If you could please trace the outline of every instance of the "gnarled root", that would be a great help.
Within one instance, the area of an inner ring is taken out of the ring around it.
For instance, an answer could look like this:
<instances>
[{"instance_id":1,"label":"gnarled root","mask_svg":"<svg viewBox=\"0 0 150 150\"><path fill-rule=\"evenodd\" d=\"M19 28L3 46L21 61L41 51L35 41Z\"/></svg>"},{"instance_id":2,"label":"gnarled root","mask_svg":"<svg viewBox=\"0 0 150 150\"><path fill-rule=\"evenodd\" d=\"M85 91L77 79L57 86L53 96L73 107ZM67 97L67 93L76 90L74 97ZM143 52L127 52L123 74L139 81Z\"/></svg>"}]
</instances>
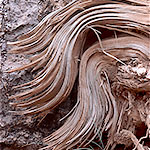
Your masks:
<instances>
[{"instance_id":1,"label":"gnarled root","mask_svg":"<svg viewBox=\"0 0 150 150\"><path fill-rule=\"evenodd\" d=\"M98 132L108 131L108 138L107 149L114 143L114 134L119 132L123 129L129 129L130 125L134 128L137 123L145 120L145 115L149 114L149 106L145 112L144 105L149 99L143 99L139 92L150 92L150 74L149 70L150 54L149 36L150 34L149 5L147 0L76 0L62 8L48 15L30 32L23 36L16 42L9 42L8 44L15 47L10 52L15 53L34 54L30 59L31 63L10 71L10 72L22 70L31 67L33 71L41 69L32 81L13 88L25 90L9 98L17 100L11 104L25 109L17 114L22 114L31 115L41 113L48 110L52 110L68 97L72 89L79 72L79 77L78 104L69 116L64 125L45 139L44 142L49 145L45 147L57 150L70 149L74 147L86 146L88 144L87 139L91 141L97 136ZM112 36L107 39L100 39L100 30L119 31L120 36L114 38ZM92 41L88 39L87 34L91 30L96 36L98 43L93 43L88 49L84 44ZM142 145L137 145L138 141L130 131L123 131L123 134L130 137L139 150L143 149ZM149 128L149 115L146 122ZM137 59L137 64L132 62L133 59ZM79 63L79 58L82 61Z\"/></svg>"},{"instance_id":2,"label":"gnarled root","mask_svg":"<svg viewBox=\"0 0 150 150\"><path fill-rule=\"evenodd\" d=\"M131 131L123 129L119 134L119 136L121 136L123 140L128 140L126 141L132 140L133 144L136 146L137 150L145 150L142 144L141 145L136 137ZM120 139L119 137L117 141L117 138L116 141L120 144L127 144L125 143L120 141Z\"/></svg>"}]
</instances>

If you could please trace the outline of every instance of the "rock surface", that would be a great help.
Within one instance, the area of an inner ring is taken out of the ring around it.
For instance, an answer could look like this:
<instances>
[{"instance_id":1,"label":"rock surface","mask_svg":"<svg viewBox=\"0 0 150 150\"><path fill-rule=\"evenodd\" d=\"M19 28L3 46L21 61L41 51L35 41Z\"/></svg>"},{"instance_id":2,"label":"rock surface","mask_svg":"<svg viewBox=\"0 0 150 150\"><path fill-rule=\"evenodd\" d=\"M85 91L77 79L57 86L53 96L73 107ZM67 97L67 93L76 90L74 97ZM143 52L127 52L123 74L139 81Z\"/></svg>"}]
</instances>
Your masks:
<instances>
[{"instance_id":1,"label":"rock surface","mask_svg":"<svg viewBox=\"0 0 150 150\"><path fill-rule=\"evenodd\" d=\"M46 115L45 114L39 118L40 117L22 116L18 116L13 113L16 109L10 106L9 96L15 93L12 87L19 84L24 83L32 79L32 75L29 70L19 72L7 73L8 70L18 67L30 61L23 55L13 55L8 53L10 49L7 45L7 41L16 41L18 36L29 31L40 22L41 19L49 13L67 4L69 0L36 0L0 0L0 49L1 53L0 58L0 115L0 150L17 150L15 149L24 150L36 150L43 145L42 141L43 137L47 136L55 130L59 128L63 123L63 121L58 121L69 112L75 103L76 97L74 91L71 95L62 105ZM75 90L76 92L76 86Z\"/></svg>"}]
</instances>

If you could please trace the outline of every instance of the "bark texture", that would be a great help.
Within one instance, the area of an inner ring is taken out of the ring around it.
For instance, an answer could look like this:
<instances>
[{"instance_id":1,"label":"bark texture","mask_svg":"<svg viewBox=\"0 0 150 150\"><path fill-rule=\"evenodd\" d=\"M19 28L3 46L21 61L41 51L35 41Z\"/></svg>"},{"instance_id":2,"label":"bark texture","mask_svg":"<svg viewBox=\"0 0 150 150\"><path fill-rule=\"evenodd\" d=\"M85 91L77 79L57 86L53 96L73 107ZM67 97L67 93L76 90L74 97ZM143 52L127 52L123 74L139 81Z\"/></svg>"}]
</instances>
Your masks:
<instances>
[{"instance_id":1,"label":"bark texture","mask_svg":"<svg viewBox=\"0 0 150 150\"><path fill-rule=\"evenodd\" d=\"M27 62L16 68L7 68L9 73L17 72L21 73L26 70L33 74L32 80L26 82L12 87L16 93L10 93L11 107L15 109L13 112L14 115L22 115L25 121L31 125L31 121L35 122L36 118L39 123L46 121L45 116L68 98L76 85L78 86L77 95L77 101L70 113L64 118L67 118L64 124L58 129L44 139L45 147L40 149L50 149L59 150L86 147L98 136L101 141L99 148L106 149L116 149L118 144L129 146L135 146L139 150L147 148L143 146L140 142L149 137L150 107L149 103L150 71L150 44L149 40L150 30L149 6L150 2L146 0L91 0L76 0L63 7L49 14L35 27L31 31L20 36L16 42L6 42L12 49L8 51L10 56L21 54L23 59L25 56ZM146 133L144 138L137 129L144 124ZM107 136L107 140L103 140L105 131ZM102 139L105 144L102 144Z\"/></svg>"}]
</instances>

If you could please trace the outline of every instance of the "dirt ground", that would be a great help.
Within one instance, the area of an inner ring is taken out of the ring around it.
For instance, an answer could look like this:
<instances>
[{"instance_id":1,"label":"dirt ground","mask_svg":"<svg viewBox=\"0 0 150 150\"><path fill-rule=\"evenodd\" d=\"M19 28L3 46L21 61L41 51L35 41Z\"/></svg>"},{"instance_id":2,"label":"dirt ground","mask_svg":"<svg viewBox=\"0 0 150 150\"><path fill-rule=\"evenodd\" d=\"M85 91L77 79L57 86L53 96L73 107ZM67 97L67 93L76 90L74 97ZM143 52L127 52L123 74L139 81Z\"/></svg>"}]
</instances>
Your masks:
<instances>
[{"instance_id":1,"label":"dirt ground","mask_svg":"<svg viewBox=\"0 0 150 150\"><path fill-rule=\"evenodd\" d=\"M58 121L69 112L74 105L76 100L75 95L76 87L75 85L74 90L68 100L51 112L50 111L43 121L41 121L42 117L40 118L33 117L27 116L19 116L12 113L15 109L8 104L12 101L9 100L9 96L16 92L12 88L12 87L19 84L24 83L32 79L32 75L29 70L17 72L15 72L8 74L7 71L11 69L22 65L23 64L28 62L28 59L21 55L13 55L8 54L10 48L6 45L7 41L16 41L18 36L29 31L41 21L48 13L57 9L67 4L70 0L0 0L0 52L1 50L0 65L1 69L0 70L0 150L17 150L15 149L24 150L36 150L43 145L42 138L48 135L60 127L63 123L63 121Z\"/></svg>"}]
</instances>

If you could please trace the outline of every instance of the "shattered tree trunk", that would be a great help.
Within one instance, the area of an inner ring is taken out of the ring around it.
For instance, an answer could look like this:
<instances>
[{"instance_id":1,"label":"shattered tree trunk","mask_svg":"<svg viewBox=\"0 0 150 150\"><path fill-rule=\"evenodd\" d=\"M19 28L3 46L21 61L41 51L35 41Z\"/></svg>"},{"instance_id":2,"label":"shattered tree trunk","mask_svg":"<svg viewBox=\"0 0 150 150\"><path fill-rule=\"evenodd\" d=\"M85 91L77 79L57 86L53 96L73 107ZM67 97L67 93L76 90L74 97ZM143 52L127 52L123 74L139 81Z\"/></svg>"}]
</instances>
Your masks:
<instances>
[{"instance_id":1,"label":"shattered tree trunk","mask_svg":"<svg viewBox=\"0 0 150 150\"><path fill-rule=\"evenodd\" d=\"M109 0L83 0L79 1L74 1L63 8L55 11L47 15L34 29L18 38L18 41L6 43L11 47L10 54L23 54L22 57L26 56L30 61L20 67L7 70L10 74L16 71L21 72L26 69L34 75L33 79L20 85L13 86L17 93L9 93L11 102L11 108L17 110L12 113L23 116L24 121L37 127L42 122L44 126L47 114L55 110L58 105L67 99L69 104L71 92L75 90L74 86L78 85L78 90L76 90L77 98L76 104L70 113L66 117L64 125L44 139L43 144L48 145L44 148L56 149L56 150L88 147L90 143L97 137L102 138L106 149L115 149L118 144L126 145L126 147L133 146L139 150L144 150L148 145L145 139L149 140L150 114L149 94L150 90L150 47L149 36L150 32L149 1L131 0L117 1ZM143 133L139 132L144 126ZM144 146L140 143L145 140ZM105 132L107 139L103 138ZM46 135L43 133L40 138ZM103 132L103 136L99 137ZM99 146L103 146L101 142ZM74 103L76 98L74 97Z\"/></svg>"}]
</instances>

